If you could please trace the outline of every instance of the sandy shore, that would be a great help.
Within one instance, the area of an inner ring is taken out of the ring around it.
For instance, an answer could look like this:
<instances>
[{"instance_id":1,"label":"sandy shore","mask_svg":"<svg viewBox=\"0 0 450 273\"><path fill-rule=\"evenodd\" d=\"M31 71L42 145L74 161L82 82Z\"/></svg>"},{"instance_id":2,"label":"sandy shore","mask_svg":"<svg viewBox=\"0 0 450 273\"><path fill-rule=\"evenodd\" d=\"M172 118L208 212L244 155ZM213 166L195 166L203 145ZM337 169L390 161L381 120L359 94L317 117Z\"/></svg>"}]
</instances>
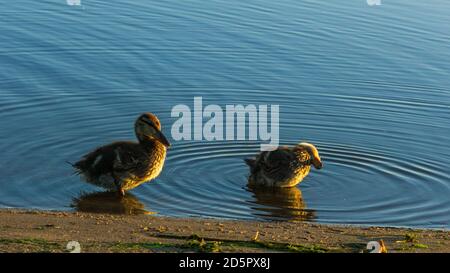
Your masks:
<instances>
[{"instance_id":1,"label":"sandy shore","mask_svg":"<svg viewBox=\"0 0 450 273\"><path fill-rule=\"evenodd\" d=\"M365 251L368 241L383 240L389 253L396 252L450 252L450 231L376 227L364 227L329 225L307 223L242 221L190 218L185 219L146 215L131 216L81 213L75 212L58 212L11 210L0 210L0 252L67 252L67 242L78 241L82 252L360 252Z\"/></svg>"}]
</instances>

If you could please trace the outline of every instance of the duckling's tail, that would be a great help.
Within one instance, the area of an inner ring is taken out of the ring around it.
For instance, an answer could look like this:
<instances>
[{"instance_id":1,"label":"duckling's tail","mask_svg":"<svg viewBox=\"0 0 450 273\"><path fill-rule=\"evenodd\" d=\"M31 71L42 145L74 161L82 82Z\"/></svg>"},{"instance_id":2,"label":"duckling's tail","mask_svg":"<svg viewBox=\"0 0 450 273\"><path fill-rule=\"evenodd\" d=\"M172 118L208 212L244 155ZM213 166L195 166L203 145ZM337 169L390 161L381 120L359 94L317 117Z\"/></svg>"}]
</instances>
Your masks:
<instances>
[{"instance_id":1,"label":"duckling's tail","mask_svg":"<svg viewBox=\"0 0 450 273\"><path fill-rule=\"evenodd\" d=\"M78 175L82 172L81 171L77 165L78 164L74 164L68 161L64 161L72 167L74 168L74 173L73 171L72 175Z\"/></svg>"},{"instance_id":2,"label":"duckling's tail","mask_svg":"<svg viewBox=\"0 0 450 273\"><path fill-rule=\"evenodd\" d=\"M248 166L249 166L251 171L253 171L256 165L256 159L252 158L248 158L244 159L244 160Z\"/></svg>"}]
</instances>

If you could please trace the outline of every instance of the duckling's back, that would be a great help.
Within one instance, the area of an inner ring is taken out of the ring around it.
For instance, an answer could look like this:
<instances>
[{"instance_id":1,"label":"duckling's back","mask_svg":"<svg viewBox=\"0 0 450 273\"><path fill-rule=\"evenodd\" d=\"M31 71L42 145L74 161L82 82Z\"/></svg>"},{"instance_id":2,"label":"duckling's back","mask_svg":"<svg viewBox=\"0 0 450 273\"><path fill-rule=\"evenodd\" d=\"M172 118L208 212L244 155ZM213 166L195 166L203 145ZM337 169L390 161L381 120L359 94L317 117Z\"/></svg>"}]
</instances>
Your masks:
<instances>
[{"instance_id":1,"label":"duckling's back","mask_svg":"<svg viewBox=\"0 0 450 273\"><path fill-rule=\"evenodd\" d=\"M117 189L129 190L158 176L162 170L165 160L166 150L164 146L156 141L145 145L133 142L124 142L117 142L101 147L86 155L74 165L78 173L83 176L87 182L110 190L119 190Z\"/></svg>"},{"instance_id":2,"label":"duckling's back","mask_svg":"<svg viewBox=\"0 0 450 273\"><path fill-rule=\"evenodd\" d=\"M309 154L305 151L296 147L291 148L287 147L281 147L273 151L266 151L261 153L254 159L247 159L246 162L250 167L249 186L289 187L293 187L303 180L303 178L307 176L310 170L309 159Z\"/></svg>"}]
</instances>

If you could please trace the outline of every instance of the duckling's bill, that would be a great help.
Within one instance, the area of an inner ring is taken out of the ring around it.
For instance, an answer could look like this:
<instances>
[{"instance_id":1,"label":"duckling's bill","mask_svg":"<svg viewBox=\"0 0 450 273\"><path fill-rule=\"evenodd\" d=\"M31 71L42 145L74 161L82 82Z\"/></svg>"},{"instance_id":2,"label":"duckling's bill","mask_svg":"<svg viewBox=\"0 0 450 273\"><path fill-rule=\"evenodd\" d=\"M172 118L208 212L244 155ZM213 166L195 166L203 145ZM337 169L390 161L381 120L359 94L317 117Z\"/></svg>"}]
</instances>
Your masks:
<instances>
[{"instance_id":1,"label":"duckling's bill","mask_svg":"<svg viewBox=\"0 0 450 273\"><path fill-rule=\"evenodd\" d=\"M165 136L161 131L157 131L156 136L155 136L157 140L163 144L164 146L169 147L172 145L170 143Z\"/></svg>"},{"instance_id":2,"label":"duckling's bill","mask_svg":"<svg viewBox=\"0 0 450 273\"><path fill-rule=\"evenodd\" d=\"M317 158L313 158L311 161L311 162L316 169L321 169L323 168L323 164L321 160Z\"/></svg>"}]
</instances>

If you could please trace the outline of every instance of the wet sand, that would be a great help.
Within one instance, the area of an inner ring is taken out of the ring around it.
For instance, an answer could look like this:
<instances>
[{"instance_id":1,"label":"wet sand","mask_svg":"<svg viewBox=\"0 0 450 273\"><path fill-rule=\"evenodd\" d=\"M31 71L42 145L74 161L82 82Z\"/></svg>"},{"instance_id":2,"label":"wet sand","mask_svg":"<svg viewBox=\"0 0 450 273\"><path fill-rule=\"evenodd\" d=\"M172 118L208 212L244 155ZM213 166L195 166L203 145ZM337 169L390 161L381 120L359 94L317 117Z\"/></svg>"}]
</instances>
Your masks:
<instances>
[{"instance_id":1,"label":"wet sand","mask_svg":"<svg viewBox=\"0 0 450 273\"><path fill-rule=\"evenodd\" d=\"M148 215L118 215L69 212L29 211L3 208L0 212L0 252L69 252L66 247L69 241L78 241L81 247L81 252L357 252L366 252L367 242L383 240L389 253L400 252L450 252L450 230L430 230L380 227L366 227L318 224L301 222L269 222L187 218L176 218Z\"/></svg>"}]
</instances>

